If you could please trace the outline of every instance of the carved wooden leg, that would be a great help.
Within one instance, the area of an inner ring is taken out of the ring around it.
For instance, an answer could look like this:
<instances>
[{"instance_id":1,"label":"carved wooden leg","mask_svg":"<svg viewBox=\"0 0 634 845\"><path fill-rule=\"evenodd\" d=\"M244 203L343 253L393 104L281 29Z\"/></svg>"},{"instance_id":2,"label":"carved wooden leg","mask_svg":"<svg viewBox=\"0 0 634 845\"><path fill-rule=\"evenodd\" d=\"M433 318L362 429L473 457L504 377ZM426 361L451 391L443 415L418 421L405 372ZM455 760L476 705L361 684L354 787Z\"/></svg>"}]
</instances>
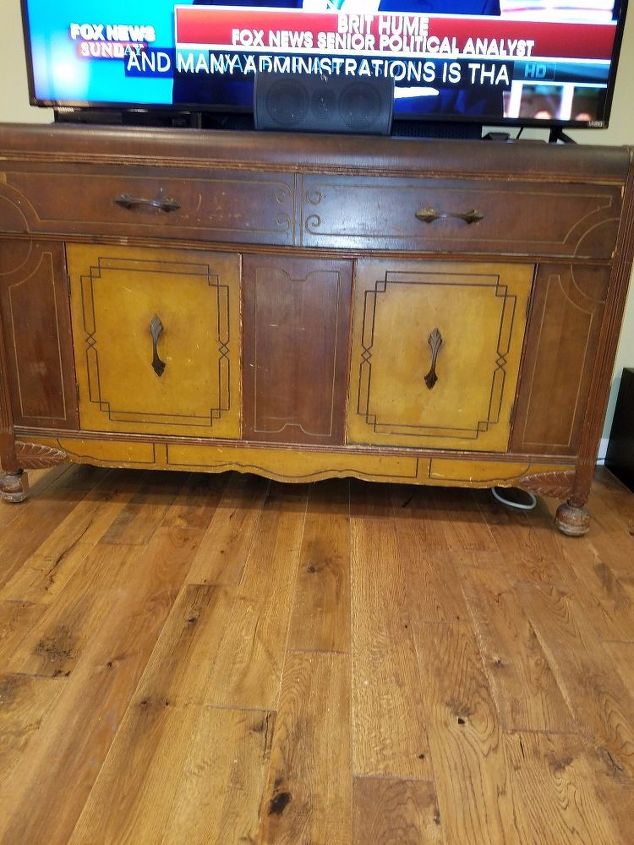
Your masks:
<instances>
[{"instance_id":1,"label":"carved wooden leg","mask_svg":"<svg viewBox=\"0 0 634 845\"><path fill-rule=\"evenodd\" d=\"M577 505L574 499L570 499L559 506L556 512L555 523L558 529L567 536L583 536L588 532L590 525L590 514L582 504Z\"/></svg>"},{"instance_id":2,"label":"carved wooden leg","mask_svg":"<svg viewBox=\"0 0 634 845\"><path fill-rule=\"evenodd\" d=\"M11 503L19 503L25 501L28 497L29 493L28 476L22 469L17 472L10 472L0 475L0 498L5 501Z\"/></svg>"}]
</instances>

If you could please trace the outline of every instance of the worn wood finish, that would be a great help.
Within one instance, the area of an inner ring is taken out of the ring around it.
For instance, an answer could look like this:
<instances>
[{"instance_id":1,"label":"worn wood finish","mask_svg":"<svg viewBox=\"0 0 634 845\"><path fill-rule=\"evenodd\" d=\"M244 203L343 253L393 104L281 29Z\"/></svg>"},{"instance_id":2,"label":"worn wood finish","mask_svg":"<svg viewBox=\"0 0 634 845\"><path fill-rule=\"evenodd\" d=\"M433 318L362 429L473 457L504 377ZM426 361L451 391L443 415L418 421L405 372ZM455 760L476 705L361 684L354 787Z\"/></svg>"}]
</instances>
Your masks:
<instances>
[{"instance_id":1,"label":"worn wood finish","mask_svg":"<svg viewBox=\"0 0 634 845\"><path fill-rule=\"evenodd\" d=\"M572 544L550 530L553 500L529 513L503 512L486 491L405 487L334 480L305 487L274 485L252 475L204 476L56 467L37 477L38 494L2 526L0 628L0 841L72 843L295 843L326 841L348 845L382 842L463 845L469 842L630 845L634 787L634 706L632 664L634 652L633 496L603 473L594 486L598 530Z\"/></svg>"},{"instance_id":2,"label":"worn wood finish","mask_svg":"<svg viewBox=\"0 0 634 845\"><path fill-rule=\"evenodd\" d=\"M616 240L621 203L619 193L605 185L591 189L577 185L556 186L522 182L520 171L513 184L497 181L418 179L308 175L303 180L305 192L302 239L303 245L459 253L482 252L526 255L536 251L546 255L590 256L609 259ZM475 210L481 218L470 225L461 215ZM427 222L420 213L422 209L430 211Z\"/></svg>"},{"instance_id":3,"label":"worn wood finish","mask_svg":"<svg viewBox=\"0 0 634 845\"><path fill-rule=\"evenodd\" d=\"M629 149L519 143L422 141L296 135L33 126L3 128L0 149L0 455L6 476L0 480L0 497L17 503L27 496L28 478L19 471L62 461L165 469L256 472L274 480L303 482L345 476L419 484L512 485L568 500L555 519L563 533L582 535L590 520L583 507L589 492L634 248L634 163ZM70 275L71 305L64 289Z\"/></svg>"},{"instance_id":4,"label":"worn wood finish","mask_svg":"<svg viewBox=\"0 0 634 845\"><path fill-rule=\"evenodd\" d=\"M508 445L512 410L524 334L527 302L532 282L533 266L446 263L358 261L355 286L347 440L359 443L506 452Z\"/></svg>"},{"instance_id":5,"label":"worn wood finish","mask_svg":"<svg viewBox=\"0 0 634 845\"><path fill-rule=\"evenodd\" d=\"M534 450L552 454L575 454L586 411L593 363L596 353L608 289L609 269L605 267L590 267L542 264L537 275L522 378L518 395L518 404L511 445L513 450L530 452ZM562 401L553 402L553 396Z\"/></svg>"},{"instance_id":6,"label":"worn wood finish","mask_svg":"<svg viewBox=\"0 0 634 845\"><path fill-rule=\"evenodd\" d=\"M240 436L240 379L239 262L238 257L206 253L69 245L67 249L72 301L72 315L81 425L86 430L227 437ZM161 331L153 344L150 324L158 317ZM153 363L153 350L161 367Z\"/></svg>"},{"instance_id":7,"label":"worn wood finish","mask_svg":"<svg viewBox=\"0 0 634 845\"><path fill-rule=\"evenodd\" d=\"M244 310L244 436L251 440L339 445L343 442L347 357L347 344L352 268L351 262L287 258L267 256L257 257L247 256L244 260L243 290Z\"/></svg>"},{"instance_id":8,"label":"worn wood finish","mask_svg":"<svg viewBox=\"0 0 634 845\"><path fill-rule=\"evenodd\" d=\"M59 242L15 241L2 241L0 245L0 300L5 318L7 360L15 424L74 429L78 427L77 403L73 373L73 354L69 336L68 294L63 247Z\"/></svg>"}]
</instances>

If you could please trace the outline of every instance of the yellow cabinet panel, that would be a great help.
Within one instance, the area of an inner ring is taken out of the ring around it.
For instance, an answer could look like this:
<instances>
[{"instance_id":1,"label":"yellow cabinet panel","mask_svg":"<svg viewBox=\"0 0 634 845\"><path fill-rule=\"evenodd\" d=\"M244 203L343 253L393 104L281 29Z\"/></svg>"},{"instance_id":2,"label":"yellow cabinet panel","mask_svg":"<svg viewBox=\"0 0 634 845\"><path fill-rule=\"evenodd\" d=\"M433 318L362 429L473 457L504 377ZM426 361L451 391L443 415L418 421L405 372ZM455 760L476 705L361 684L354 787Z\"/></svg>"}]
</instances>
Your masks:
<instances>
[{"instance_id":1,"label":"yellow cabinet panel","mask_svg":"<svg viewBox=\"0 0 634 845\"><path fill-rule=\"evenodd\" d=\"M347 428L348 442L468 450L507 451L511 420L534 267L530 265L502 264L480 264L465 262L391 262L367 260L358 262L355 282L350 385Z\"/></svg>"},{"instance_id":2,"label":"yellow cabinet panel","mask_svg":"<svg viewBox=\"0 0 634 845\"><path fill-rule=\"evenodd\" d=\"M87 430L233 438L240 437L240 359L239 256L204 252L100 246L68 245L67 258L71 287L72 324L79 395L80 426Z\"/></svg>"}]
</instances>

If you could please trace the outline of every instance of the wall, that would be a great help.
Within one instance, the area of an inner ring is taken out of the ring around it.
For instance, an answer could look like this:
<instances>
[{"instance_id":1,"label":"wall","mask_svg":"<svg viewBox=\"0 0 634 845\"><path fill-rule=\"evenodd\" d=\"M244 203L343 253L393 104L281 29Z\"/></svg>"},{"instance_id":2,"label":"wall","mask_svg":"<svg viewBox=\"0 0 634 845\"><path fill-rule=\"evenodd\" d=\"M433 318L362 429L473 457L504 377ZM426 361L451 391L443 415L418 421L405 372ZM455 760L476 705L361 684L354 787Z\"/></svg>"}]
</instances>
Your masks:
<instances>
[{"instance_id":1,"label":"wall","mask_svg":"<svg viewBox=\"0 0 634 845\"><path fill-rule=\"evenodd\" d=\"M50 110L29 107L23 45L19 0L4 0L0 4L0 30L3 34L0 56L0 122L48 122L53 118ZM634 6L630 12L625 32L610 127L605 131L571 133L579 143L624 144L634 144L634 110L631 104L631 87L634 83ZM608 436L622 368L628 366L634 366L634 281L631 285L615 365L614 374L604 433L604 438Z\"/></svg>"}]
</instances>

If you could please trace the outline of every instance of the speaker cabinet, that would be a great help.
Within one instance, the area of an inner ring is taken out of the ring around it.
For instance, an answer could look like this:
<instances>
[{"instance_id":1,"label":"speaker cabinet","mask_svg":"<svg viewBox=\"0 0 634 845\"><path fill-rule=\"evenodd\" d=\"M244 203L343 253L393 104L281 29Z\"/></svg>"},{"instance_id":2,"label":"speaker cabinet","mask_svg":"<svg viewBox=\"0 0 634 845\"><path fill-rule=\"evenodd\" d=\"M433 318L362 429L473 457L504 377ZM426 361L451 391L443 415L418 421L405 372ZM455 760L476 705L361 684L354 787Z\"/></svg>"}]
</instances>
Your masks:
<instances>
[{"instance_id":1,"label":"speaker cabinet","mask_svg":"<svg viewBox=\"0 0 634 845\"><path fill-rule=\"evenodd\" d=\"M264 73L256 75L254 90L254 107L255 125L257 129L388 135L391 129L394 94L394 83L392 79L361 79L342 76Z\"/></svg>"}]
</instances>

